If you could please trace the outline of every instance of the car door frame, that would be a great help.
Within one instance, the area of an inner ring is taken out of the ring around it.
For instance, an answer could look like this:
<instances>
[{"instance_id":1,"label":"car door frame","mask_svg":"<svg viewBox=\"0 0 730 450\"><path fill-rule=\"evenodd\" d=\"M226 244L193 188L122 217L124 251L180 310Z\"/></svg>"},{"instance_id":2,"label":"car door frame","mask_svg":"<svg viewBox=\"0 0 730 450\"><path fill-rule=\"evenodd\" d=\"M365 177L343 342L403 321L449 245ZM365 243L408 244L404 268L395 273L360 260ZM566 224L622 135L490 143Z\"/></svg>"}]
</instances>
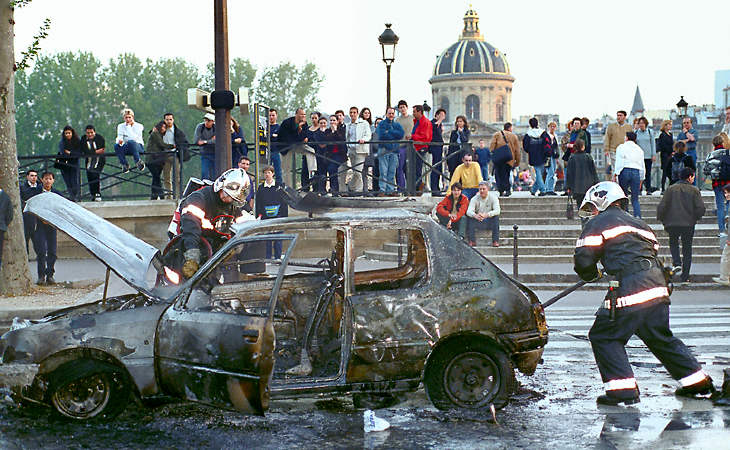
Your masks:
<instances>
[{"instance_id":1,"label":"car door frame","mask_svg":"<svg viewBox=\"0 0 730 450\"><path fill-rule=\"evenodd\" d=\"M155 339L155 365L159 384L164 392L192 401L235 410L248 414L263 415L268 408L270 396L270 384L274 360L275 337L273 327L273 316L280 289L290 256L297 243L298 236L290 234L267 234L233 238L210 259L186 284L181 290L176 301L163 313L158 322ZM273 240L290 242L282 259L268 302L268 310L265 315L250 315L208 311L191 311L185 307L193 288L223 261L234 248L246 243ZM238 345L225 338L236 337L236 330L241 331L242 342ZM237 362L244 367L229 367ZM215 335L220 330L226 331L221 335ZM237 359L227 358L232 354Z\"/></svg>"}]
</instances>

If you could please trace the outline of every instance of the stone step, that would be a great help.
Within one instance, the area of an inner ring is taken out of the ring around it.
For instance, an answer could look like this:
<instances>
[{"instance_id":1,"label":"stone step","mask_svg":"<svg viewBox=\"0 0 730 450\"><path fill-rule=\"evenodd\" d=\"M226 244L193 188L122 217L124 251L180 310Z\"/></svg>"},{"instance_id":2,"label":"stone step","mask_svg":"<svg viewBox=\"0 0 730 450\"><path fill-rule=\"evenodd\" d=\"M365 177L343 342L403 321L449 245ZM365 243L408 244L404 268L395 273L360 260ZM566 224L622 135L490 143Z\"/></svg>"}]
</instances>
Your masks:
<instances>
[{"instance_id":1,"label":"stone step","mask_svg":"<svg viewBox=\"0 0 730 450\"><path fill-rule=\"evenodd\" d=\"M519 233L518 241L519 247L526 246L568 246L573 247L578 236L542 237L535 237L531 234L524 233ZM718 237L714 235L697 236L695 235L693 239L693 246L714 246L718 245ZM481 237L477 237L477 246L489 246L491 243L491 232L480 232ZM500 245L512 247L512 237L504 237L500 233ZM669 236L660 236L658 238L661 246L669 246ZM396 247L385 247L391 244L384 244L383 250L394 251L391 249Z\"/></svg>"},{"instance_id":2,"label":"stone step","mask_svg":"<svg viewBox=\"0 0 730 450\"><path fill-rule=\"evenodd\" d=\"M560 217L556 215L547 217L533 217L535 218L520 216L508 218L500 216L500 227L506 225L511 226L515 224L519 226L530 225L555 225L580 224L580 219L576 217L575 219L571 220L566 219L565 216ZM697 223L707 225L716 224L716 218L712 216L705 216ZM655 217L644 217L643 220L650 225L662 225Z\"/></svg>"},{"instance_id":3,"label":"stone step","mask_svg":"<svg viewBox=\"0 0 730 450\"><path fill-rule=\"evenodd\" d=\"M565 225L561 226L552 225L543 227L533 225L525 226L520 226L518 230L518 239L531 237L534 238L566 238L577 239L581 232L581 228L579 224L566 223ZM702 237L709 237L718 238L718 230L716 225L702 224L695 229L695 238ZM512 239L513 234L513 230L512 226L500 225L500 237ZM660 238L668 236L661 225L655 224L652 228L655 233Z\"/></svg>"},{"instance_id":4,"label":"stone step","mask_svg":"<svg viewBox=\"0 0 730 450\"><path fill-rule=\"evenodd\" d=\"M533 219L556 218L565 219L565 208L555 209L546 209L540 208L538 209L530 207L531 208L519 209L520 208L513 209L501 208L500 219L501 221L514 219L514 218ZM648 209L644 208L641 213L645 216L644 220L656 218L655 209ZM702 219L711 219L714 223L716 220L716 216L715 211L709 211L708 209Z\"/></svg>"},{"instance_id":5,"label":"stone step","mask_svg":"<svg viewBox=\"0 0 730 450\"><path fill-rule=\"evenodd\" d=\"M525 255L568 255L572 256L574 251L575 245L557 246L546 245L544 246L531 246L520 243L518 250L520 256ZM499 255L512 255L513 249L511 244L498 247L493 247L489 244L482 245L477 245L476 249L484 255L488 257ZM719 246L715 245L707 246L693 245L693 260L695 255L704 255L720 257L721 253ZM661 256L670 255L669 247L660 245L659 254Z\"/></svg>"},{"instance_id":6,"label":"stone step","mask_svg":"<svg viewBox=\"0 0 730 450\"><path fill-rule=\"evenodd\" d=\"M566 286L566 287L578 282L579 280L578 276L573 273L520 273L518 278L522 283L529 284L548 284ZM710 274L693 274L691 276L691 281L699 283L712 283L712 278L718 275ZM602 284L608 286L605 282Z\"/></svg>"},{"instance_id":7,"label":"stone step","mask_svg":"<svg viewBox=\"0 0 730 450\"><path fill-rule=\"evenodd\" d=\"M691 283L674 283L674 290L679 291L714 290L730 290L727 286L722 285L712 282L695 282L694 277L690 277ZM554 283L525 283L528 287L534 291L562 291L572 286L572 284ZM605 291L609 288L607 283L588 283L578 290L597 291ZM539 298L544 302L550 298ZM598 308L598 302L596 306Z\"/></svg>"},{"instance_id":8,"label":"stone step","mask_svg":"<svg viewBox=\"0 0 730 450\"><path fill-rule=\"evenodd\" d=\"M573 255L572 254L554 255L518 255L518 263L542 264L546 264L546 270L549 270L549 265L559 263L573 263ZM720 255L705 255L693 254L692 259L693 263L707 263L720 265ZM491 261L496 264L511 264L512 260L512 254L507 255L484 255ZM664 254L660 252L660 257L664 257L667 262L671 260L668 253Z\"/></svg>"}]
</instances>

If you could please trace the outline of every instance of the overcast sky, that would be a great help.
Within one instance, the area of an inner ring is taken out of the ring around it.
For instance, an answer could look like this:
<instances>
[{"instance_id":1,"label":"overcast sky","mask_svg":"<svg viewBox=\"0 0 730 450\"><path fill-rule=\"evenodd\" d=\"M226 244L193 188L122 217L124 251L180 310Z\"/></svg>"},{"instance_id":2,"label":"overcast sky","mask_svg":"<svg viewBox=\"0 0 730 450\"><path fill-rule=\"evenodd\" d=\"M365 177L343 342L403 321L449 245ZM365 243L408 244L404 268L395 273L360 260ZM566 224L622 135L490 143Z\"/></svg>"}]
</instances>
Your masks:
<instances>
[{"instance_id":1,"label":"overcast sky","mask_svg":"<svg viewBox=\"0 0 730 450\"><path fill-rule=\"evenodd\" d=\"M683 95L690 104L713 103L714 70L730 68L730 2L725 0L665 1L554 1L471 2L480 17L480 29L487 42L506 54L515 80L512 103L513 116L541 113L558 113L564 118L578 114L593 117L631 107L635 86L639 84L646 109L669 109ZM404 98L410 103L432 102L429 79L437 55L458 39L469 2L422 0L417 1L387 0L310 2L304 1L257 1L229 0L229 56L248 58L257 66L271 65L285 59L300 64L310 59L326 77L320 94L321 110L330 111L352 105L371 107L379 116L385 104L385 71L377 38L389 21L400 38L392 71L393 101ZM53 19L49 37L42 45L44 53L89 50L104 61L123 52L132 52L143 58L182 57L202 67L213 58L213 0L140 1L80 0L37 0L16 12L16 55L26 48L45 16Z\"/></svg>"}]
</instances>

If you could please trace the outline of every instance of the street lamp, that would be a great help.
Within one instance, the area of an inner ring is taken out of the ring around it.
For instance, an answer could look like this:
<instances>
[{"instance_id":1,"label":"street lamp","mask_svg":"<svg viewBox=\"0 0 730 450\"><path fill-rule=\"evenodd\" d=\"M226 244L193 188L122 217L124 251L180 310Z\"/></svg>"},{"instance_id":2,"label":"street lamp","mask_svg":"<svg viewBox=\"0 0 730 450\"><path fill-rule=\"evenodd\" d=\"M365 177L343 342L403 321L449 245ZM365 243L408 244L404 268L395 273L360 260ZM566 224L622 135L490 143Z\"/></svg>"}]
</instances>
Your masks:
<instances>
[{"instance_id":1,"label":"street lamp","mask_svg":"<svg viewBox=\"0 0 730 450\"><path fill-rule=\"evenodd\" d=\"M391 106L391 92L390 69L391 65L394 61L395 57L395 47L399 39L397 35L392 31L390 23L385 23L386 28L378 39L382 49L382 59L386 66L386 75L387 79L386 90L386 107Z\"/></svg>"},{"instance_id":2,"label":"street lamp","mask_svg":"<svg viewBox=\"0 0 730 450\"><path fill-rule=\"evenodd\" d=\"M682 95L681 97L677 104L676 105L678 109L678 115L681 117L685 117L687 114L687 110L688 104L684 99Z\"/></svg>"},{"instance_id":3,"label":"street lamp","mask_svg":"<svg viewBox=\"0 0 730 450\"><path fill-rule=\"evenodd\" d=\"M428 118L430 118L430 115L429 115L432 108L428 105L426 100L425 99L422 106L424 115Z\"/></svg>"}]
</instances>

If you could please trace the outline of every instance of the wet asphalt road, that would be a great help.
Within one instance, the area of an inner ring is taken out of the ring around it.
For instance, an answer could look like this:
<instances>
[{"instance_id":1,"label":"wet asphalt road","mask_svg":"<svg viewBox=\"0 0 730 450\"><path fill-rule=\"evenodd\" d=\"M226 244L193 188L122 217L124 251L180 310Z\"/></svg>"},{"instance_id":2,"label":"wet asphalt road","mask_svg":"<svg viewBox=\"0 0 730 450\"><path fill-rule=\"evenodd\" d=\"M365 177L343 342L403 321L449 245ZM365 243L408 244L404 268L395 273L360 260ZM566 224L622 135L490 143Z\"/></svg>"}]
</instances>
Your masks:
<instances>
[{"instance_id":1,"label":"wet asphalt road","mask_svg":"<svg viewBox=\"0 0 730 450\"><path fill-rule=\"evenodd\" d=\"M544 362L533 377L518 375L522 388L506 408L497 412L497 423L487 414L475 412L441 412L432 407L422 390L408 395L403 403L375 412L392 423L389 431L364 434L362 424L362 411L354 408L349 397L273 401L267 417L252 417L192 404L174 403L154 407L132 405L110 424L78 424L56 420L45 410L18 408L9 404L0 404L0 448L280 448L284 447L351 448L654 448L730 448L730 409L713 408L708 400L678 400L673 395L676 384L640 341L632 339L626 348L642 393L642 403L628 407L597 407L594 400L603 390L586 336L595 306L597 293L586 293L573 296L547 310L552 336L544 355ZM722 382L722 368L730 366L730 302L727 298L696 292L673 296L672 331L688 344L718 385Z\"/></svg>"}]
</instances>

